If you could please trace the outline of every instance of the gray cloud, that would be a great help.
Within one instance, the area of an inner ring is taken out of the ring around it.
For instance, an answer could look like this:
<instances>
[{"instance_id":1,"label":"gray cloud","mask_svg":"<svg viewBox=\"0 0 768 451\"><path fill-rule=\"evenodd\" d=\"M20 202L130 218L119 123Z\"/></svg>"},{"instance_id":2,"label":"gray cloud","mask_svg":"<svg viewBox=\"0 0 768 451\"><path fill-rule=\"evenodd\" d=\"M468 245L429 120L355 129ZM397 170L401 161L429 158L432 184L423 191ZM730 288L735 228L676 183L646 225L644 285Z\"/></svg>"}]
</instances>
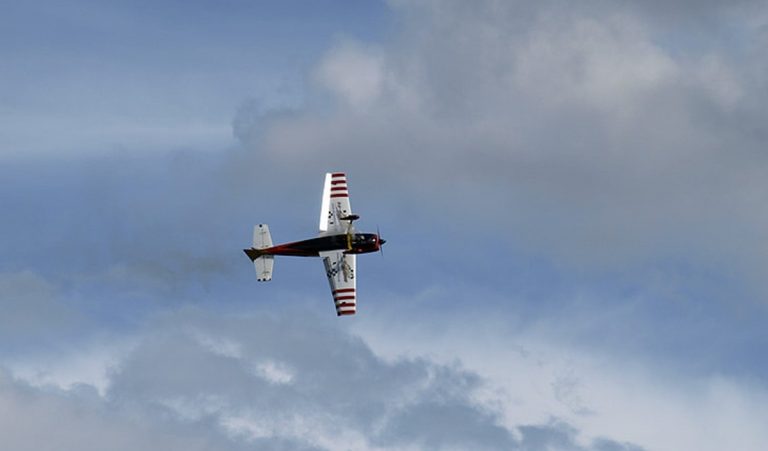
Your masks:
<instances>
[{"instance_id":1,"label":"gray cloud","mask_svg":"<svg viewBox=\"0 0 768 451\"><path fill-rule=\"evenodd\" d=\"M68 390L45 387L32 387L4 373L0 379L0 398L15 421L0 421L5 447L15 450L28 449L186 449L201 450L262 448L291 450L368 448L385 449L543 449L545 445L564 449L585 449L575 445L576 431L560 423L526 426L511 430L501 424L499 414L473 400L473 395L484 383L479 376L456 365L440 365L425 359L382 360L360 339L312 317L279 318L266 315L221 316L207 311L189 309L170 313L156 320L143 334L137 346L114 367L104 398L88 385L77 385ZM625 450L619 442L601 439L588 449L603 449L606 442ZM42 427L46 434L36 432Z\"/></svg>"},{"instance_id":2,"label":"gray cloud","mask_svg":"<svg viewBox=\"0 0 768 451\"><path fill-rule=\"evenodd\" d=\"M344 167L389 193L405 193L397 200L404 211L424 211L423 216L493 231L507 230L513 244L579 267L612 267L680 259L704 266L735 262L743 275L766 260L761 248L768 222L762 200L768 192L768 162L763 155L765 111L765 58L757 58L765 38L758 18L767 16L763 6L710 10L712 20L733 32L714 40L695 39L696 49L685 41L685 32L695 25L659 19L659 14L642 14L632 7L597 3L565 7L561 1L532 6L521 2L486 2L463 5L457 2L394 3L406 24L399 39L377 47L345 42L330 51L318 69L317 82L337 99L338 109L331 114L304 114L279 120L264 132L255 158L278 167ZM490 215L492 220L477 220L477 215Z\"/></svg>"},{"instance_id":3,"label":"gray cloud","mask_svg":"<svg viewBox=\"0 0 768 451\"><path fill-rule=\"evenodd\" d=\"M317 448L279 438L255 440L250 443L236 441L210 427L205 421L183 422L160 412L140 408L135 410L122 409L106 403L88 386L76 387L67 391L34 388L13 379L5 372L0 375L0 399L4 405L0 412L0 432L3 437L3 447L11 451L76 449L85 451L109 449L123 451L142 449L147 450L241 450L259 448L282 450L316 450Z\"/></svg>"}]
</instances>

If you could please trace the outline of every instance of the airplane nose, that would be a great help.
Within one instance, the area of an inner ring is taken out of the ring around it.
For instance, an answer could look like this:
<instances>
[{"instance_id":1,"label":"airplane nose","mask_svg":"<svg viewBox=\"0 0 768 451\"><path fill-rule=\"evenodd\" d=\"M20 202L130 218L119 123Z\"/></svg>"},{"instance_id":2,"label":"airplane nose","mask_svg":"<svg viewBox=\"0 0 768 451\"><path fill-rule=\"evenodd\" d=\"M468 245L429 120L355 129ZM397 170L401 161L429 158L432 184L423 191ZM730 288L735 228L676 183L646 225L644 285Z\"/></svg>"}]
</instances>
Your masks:
<instances>
[{"instance_id":1,"label":"airplane nose","mask_svg":"<svg viewBox=\"0 0 768 451\"><path fill-rule=\"evenodd\" d=\"M382 245L386 243L386 240L382 239L379 239L379 244Z\"/></svg>"}]
</instances>

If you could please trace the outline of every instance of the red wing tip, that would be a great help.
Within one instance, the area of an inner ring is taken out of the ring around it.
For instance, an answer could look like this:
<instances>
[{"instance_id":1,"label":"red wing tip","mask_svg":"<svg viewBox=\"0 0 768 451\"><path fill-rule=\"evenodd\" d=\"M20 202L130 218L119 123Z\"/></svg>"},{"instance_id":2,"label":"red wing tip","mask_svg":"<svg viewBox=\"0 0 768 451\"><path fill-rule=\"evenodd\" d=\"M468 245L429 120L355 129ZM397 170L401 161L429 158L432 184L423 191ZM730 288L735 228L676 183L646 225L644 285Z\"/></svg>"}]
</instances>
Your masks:
<instances>
[{"instance_id":1,"label":"red wing tip","mask_svg":"<svg viewBox=\"0 0 768 451\"><path fill-rule=\"evenodd\" d=\"M347 310L345 311L341 311L337 312L337 316L354 315L356 312L353 310Z\"/></svg>"},{"instance_id":2,"label":"red wing tip","mask_svg":"<svg viewBox=\"0 0 768 451\"><path fill-rule=\"evenodd\" d=\"M345 173L343 172L336 172L331 174L333 178L344 177L345 175Z\"/></svg>"}]
</instances>

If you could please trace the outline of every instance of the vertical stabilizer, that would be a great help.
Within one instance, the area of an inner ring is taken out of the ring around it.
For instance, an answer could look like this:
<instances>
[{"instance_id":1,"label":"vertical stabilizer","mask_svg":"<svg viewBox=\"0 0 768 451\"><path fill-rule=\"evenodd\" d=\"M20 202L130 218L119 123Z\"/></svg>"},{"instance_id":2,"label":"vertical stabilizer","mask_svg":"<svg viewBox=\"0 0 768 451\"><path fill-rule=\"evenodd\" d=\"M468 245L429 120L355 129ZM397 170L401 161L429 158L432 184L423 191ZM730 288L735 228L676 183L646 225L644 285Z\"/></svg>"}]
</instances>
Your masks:
<instances>
[{"instance_id":1,"label":"vertical stabilizer","mask_svg":"<svg viewBox=\"0 0 768 451\"><path fill-rule=\"evenodd\" d=\"M273 246L273 244L268 226L269 225L263 224L259 224L254 226L253 239L253 249L263 249L268 248Z\"/></svg>"}]
</instances>

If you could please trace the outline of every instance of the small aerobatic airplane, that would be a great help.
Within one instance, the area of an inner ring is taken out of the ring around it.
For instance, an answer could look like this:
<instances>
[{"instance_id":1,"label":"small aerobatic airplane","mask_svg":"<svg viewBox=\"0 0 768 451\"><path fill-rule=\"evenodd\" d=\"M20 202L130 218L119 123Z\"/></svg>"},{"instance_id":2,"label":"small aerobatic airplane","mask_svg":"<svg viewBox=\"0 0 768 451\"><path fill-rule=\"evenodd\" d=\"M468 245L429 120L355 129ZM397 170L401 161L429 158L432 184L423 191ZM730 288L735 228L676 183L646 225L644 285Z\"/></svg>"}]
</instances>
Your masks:
<instances>
[{"instance_id":1,"label":"small aerobatic airplane","mask_svg":"<svg viewBox=\"0 0 768 451\"><path fill-rule=\"evenodd\" d=\"M275 255L314 257L322 257L338 316L356 314L356 254L378 252L386 241L381 239L379 233L355 233L353 222L360 218L351 212L346 176L344 173L326 173L319 224L319 236L311 239L283 244L273 245L269 229L265 223L254 226L253 247L243 250L254 263L258 281L271 281Z\"/></svg>"}]
</instances>

